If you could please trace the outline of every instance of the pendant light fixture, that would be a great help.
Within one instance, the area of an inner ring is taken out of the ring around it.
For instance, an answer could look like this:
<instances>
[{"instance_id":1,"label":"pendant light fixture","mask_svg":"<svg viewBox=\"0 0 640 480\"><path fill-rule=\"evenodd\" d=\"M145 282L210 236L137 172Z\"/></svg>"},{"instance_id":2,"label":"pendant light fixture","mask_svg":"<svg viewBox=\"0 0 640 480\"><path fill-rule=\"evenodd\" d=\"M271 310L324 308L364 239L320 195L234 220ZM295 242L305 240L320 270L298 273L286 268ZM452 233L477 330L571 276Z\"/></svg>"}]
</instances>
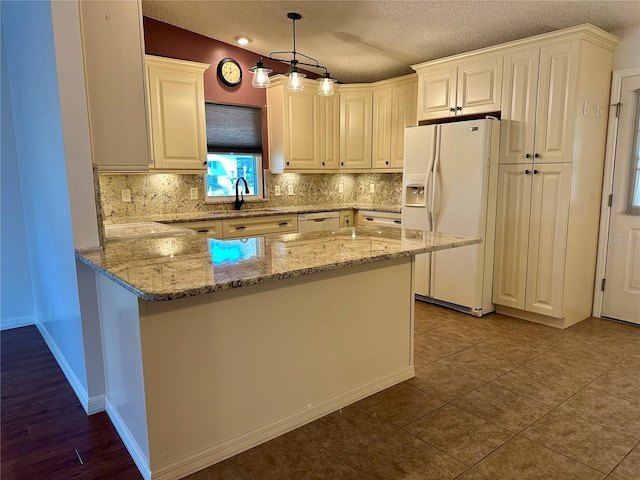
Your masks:
<instances>
[{"instance_id":1,"label":"pendant light fixture","mask_svg":"<svg viewBox=\"0 0 640 480\"><path fill-rule=\"evenodd\" d=\"M303 17L299 13L291 12L286 16L292 20L292 39L293 47L291 51L285 51L271 52L267 58L271 60L281 61L290 65L290 69L287 75L288 79L287 90L296 92L303 90L304 84L302 80L306 75L298 70L298 66L316 68L324 70L323 76L319 81L318 95L329 96L334 95L334 89L333 84L336 81L330 75L326 67L320 65L316 59L296 51L296 39L295 22ZM265 68L261 58L249 71L253 74L252 85L257 88L267 88L270 84L270 79L268 75L272 72L272 69ZM288 55L292 58L280 58L285 55ZM298 57L301 57L303 61L299 61Z\"/></svg>"}]
</instances>

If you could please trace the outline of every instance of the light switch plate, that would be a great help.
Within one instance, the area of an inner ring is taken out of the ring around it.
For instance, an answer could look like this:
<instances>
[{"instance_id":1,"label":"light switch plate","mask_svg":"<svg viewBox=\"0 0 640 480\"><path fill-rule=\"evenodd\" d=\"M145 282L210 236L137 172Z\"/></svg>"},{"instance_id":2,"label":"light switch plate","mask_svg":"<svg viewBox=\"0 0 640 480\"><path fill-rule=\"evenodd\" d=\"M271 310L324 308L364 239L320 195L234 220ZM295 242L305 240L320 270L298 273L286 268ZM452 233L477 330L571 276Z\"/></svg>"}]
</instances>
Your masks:
<instances>
[{"instance_id":1,"label":"light switch plate","mask_svg":"<svg viewBox=\"0 0 640 480\"><path fill-rule=\"evenodd\" d=\"M369 192L371 193L375 193L375 184L373 183L371 183L369 187Z\"/></svg>"},{"instance_id":2,"label":"light switch plate","mask_svg":"<svg viewBox=\"0 0 640 480\"><path fill-rule=\"evenodd\" d=\"M190 188L190 199L193 200L197 200L198 198L198 189L196 188Z\"/></svg>"},{"instance_id":3,"label":"light switch plate","mask_svg":"<svg viewBox=\"0 0 640 480\"><path fill-rule=\"evenodd\" d=\"M294 195L294 187L293 185L289 185L288 188L288 195Z\"/></svg>"},{"instance_id":4,"label":"light switch plate","mask_svg":"<svg viewBox=\"0 0 640 480\"><path fill-rule=\"evenodd\" d=\"M338 188L339 193L343 193L344 191L344 185L343 183L339 183Z\"/></svg>"},{"instance_id":5,"label":"light switch plate","mask_svg":"<svg viewBox=\"0 0 640 480\"><path fill-rule=\"evenodd\" d=\"M274 188L274 192L275 196L281 196L281 187L278 185L277 184Z\"/></svg>"},{"instance_id":6,"label":"light switch plate","mask_svg":"<svg viewBox=\"0 0 640 480\"><path fill-rule=\"evenodd\" d=\"M132 201L131 198L131 190L129 189L123 189L121 192L121 194L122 202L126 203L130 203Z\"/></svg>"}]
</instances>

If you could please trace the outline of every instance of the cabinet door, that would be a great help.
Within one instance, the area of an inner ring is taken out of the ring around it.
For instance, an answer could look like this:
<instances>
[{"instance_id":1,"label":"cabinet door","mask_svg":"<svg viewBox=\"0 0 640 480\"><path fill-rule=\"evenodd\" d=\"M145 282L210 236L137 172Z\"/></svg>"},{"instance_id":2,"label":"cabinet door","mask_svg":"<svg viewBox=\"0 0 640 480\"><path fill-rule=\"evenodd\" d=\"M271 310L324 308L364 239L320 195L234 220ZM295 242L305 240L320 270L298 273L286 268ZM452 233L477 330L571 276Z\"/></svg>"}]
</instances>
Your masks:
<instances>
[{"instance_id":1,"label":"cabinet door","mask_svg":"<svg viewBox=\"0 0 640 480\"><path fill-rule=\"evenodd\" d=\"M337 170L339 167L339 162L340 150L339 146L340 128L340 104L338 95L334 95L329 97L322 97L318 99L319 103L319 135L320 157L320 168L328 170Z\"/></svg>"},{"instance_id":2,"label":"cabinet door","mask_svg":"<svg viewBox=\"0 0 640 480\"><path fill-rule=\"evenodd\" d=\"M496 221L493 303L515 308L523 309L525 305L525 292L527 273L527 256L532 177L530 165L500 165L499 170Z\"/></svg>"},{"instance_id":3,"label":"cabinet door","mask_svg":"<svg viewBox=\"0 0 640 480\"><path fill-rule=\"evenodd\" d=\"M392 102L393 106L391 122L391 168L402 168L404 163L404 133L405 127L417 125L416 116L416 102L417 86L416 81L393 87L393 95Z\"/></svg>"},{"instance_id":4,"label":"cabinet door","mask_svg":"<svg viewBox=\"0 0 640 480\"><path fill-rule=\"evenodd\" d=\"M148 66L149 90L152 131L154 169L200 170L204 172L207 152L204 104L203 74L156 66Z\"/></svg>"},{"instance_id":5,"label":"cabinet door","mask_svg":"<svg viewBox=\"0 0 640 480\"><path fill-rule=\"evenodd\" d=\"M419 73L418 100L418 120L424 120L446 118L455 115L456 96L457 70L457 66L450 66L434 69L429 69Z\"/></svg>"},{"instance_id":6,"label":"cabinet door","mask_svg":"<svg viewBox=\"0 0 640 480\"><path fill-rule=\"evenodd\" d=\"M372 168L388 168L391 163L392 110L392 95L393 87L387 87L374 90L373 95L373 129L372 140L373 144L372 153Z\"/></svg>"},{"instance_id":7,"label":"cabinet door","mask_svg":"<svg viewBox=\"0 0 640 480\"><path fill-rule=\"evenodd\" d=\"M578 70L579 41L557 43L540 48L540 56L535 141L535 162L552 163L572 161L572 154Z\"/></svg>"},{"instance_id":8,"label":"cabinet door","mask_svg":"<svg viewBox=\"0 0 640 480\"><path fill-rule=\"evenodd\" d=\"M295 169L308 169L317 168L320 162L318 140L317 134L318 130L318 96L316 90L306 89L301 92L285 93L285 133L286 143L285 148L286 168Z\"/></svg>"},{"instance_id":9,"label":"cabinet door","mask_svg":"<svg viewBox=\"0 0 640 480\"><path fill-rule=\"evenodd\" d=\"M455 108L455 115L466 115L499 111L501 107L502 73L503 56L494 56L459 65L457 72L457 90Z\"/></svg>"},{"instance_id":10,"label":"cabinet door","mask_svg":"<svg viewBox=\"0 0 640 480\"><path fill-rule=\"evenodd\" d=\"M144 83L144 62L140 2L122 2L93 1L78 3L81 21L83 53L93 162L97 164L101 171L148 171L150 157ZM105 21L106 14L110 14L109 21Z\"/></svg>"},{"instance_id":11,"label":"cabinet door","mask_svg":"<svg viewBox=\"0 0 640 480\"><path fill-rule=\"evenodd\" d=\"M531 197L531 210L525 310L558 318L562 318L562 307L564 272L571 179L571 164L544 164L534 166L533 182Z\"/></svg>"},{"instance_id":12,"label":"cabinet door","mask_svg":"<svg viewBox=\"0 0 640 480\"><path fill-rule=\"evenodd\" d=\"M505 55L504 60L503 90L502 97L502 112L500 126L500 163L506 164L521 163L531 164L531 159L525 156L533 154L536 113L536 102L538 78L539 48L529 49Z\"/></svg>"},{"instance_id":13,"label":"cabinet door","mask_svg":"<svg viewBox=\"0 0 640 480\"><path fill-rule=\"evenodd\" d=\"M340 93L340 167L345 168L371 168L372 97L371 89L361 91L344 91Z\"/></svg>"}]
</instances>

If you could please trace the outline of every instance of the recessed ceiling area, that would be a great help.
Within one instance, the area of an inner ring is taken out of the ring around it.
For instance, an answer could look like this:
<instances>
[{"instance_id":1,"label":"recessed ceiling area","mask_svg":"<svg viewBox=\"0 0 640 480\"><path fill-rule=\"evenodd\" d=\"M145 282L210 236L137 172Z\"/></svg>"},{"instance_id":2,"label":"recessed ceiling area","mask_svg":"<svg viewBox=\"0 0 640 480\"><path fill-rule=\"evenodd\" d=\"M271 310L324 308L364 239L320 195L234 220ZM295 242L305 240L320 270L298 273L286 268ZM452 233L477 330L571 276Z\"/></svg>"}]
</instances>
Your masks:
<instances>
[{"instance_id":1,"label":"recessed ceiling area","mask_svg":"<svg viewBox=\"0 0 640 480\"><path fill-rule=\"evenodd\" d=\"M609 32L640 25L640 1L541 1L533 0L511 1L478 0L474 1L392 1L243 1L209 0L195 1L143 0L142 5L143 15L236 46L236 36L251 37L251 43L244 48L256 53L256 59L273 51L292 50L291 22L287 17L288 12L299 12L303 18L296 22L296 50L315 58L329 69L332 77L343 83L370 82L412 73L409 65L586 23L590 23Z\"/></svg>"}]
</instances>

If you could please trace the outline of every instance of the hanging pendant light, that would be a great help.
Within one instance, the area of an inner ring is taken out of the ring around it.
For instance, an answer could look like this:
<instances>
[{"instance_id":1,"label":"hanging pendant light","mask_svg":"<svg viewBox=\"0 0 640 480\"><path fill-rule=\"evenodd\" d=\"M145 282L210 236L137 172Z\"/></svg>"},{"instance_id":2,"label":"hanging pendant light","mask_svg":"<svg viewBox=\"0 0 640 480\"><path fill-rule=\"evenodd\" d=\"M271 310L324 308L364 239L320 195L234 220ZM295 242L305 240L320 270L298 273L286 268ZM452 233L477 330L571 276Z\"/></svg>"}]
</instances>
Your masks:
<instances>
[{"instance_id":1,"label":"hanging pendant light","mask_svg":"<svg viewBox=\"0 0 640 480\"><path fill-rule=\"evenodd\" d=\"M261 59L252 67L248 70L253 74L252 82L252 86L256 88L266 88L270 86L270 80L269 75L273 70L265 67Z\"/></svg>"},{"instance_id":2,"label":"hanging pendant light","mask_svg":"<svg viewBox=\"0 0 640 480\"><path fill-rule=\"evenodd\" d=\"M275 60L287 63L291 66L288 76L287 90L297 92L304 90L304 83L302 79L307 76L299 71L298 65L306 67L316 68L324 70L324 75L319 81L318 94L324 96L330 96L334 94L334 89L333 84L337 81L330 77L327 68L319 64L318 61L311 57L296 51L296 39L295 22L303 17L299 13L291 12L286 16L292 20L292 41L293 47L291 51L287 51L271 52L267 58L270 60ZM270 80L268 74L272 72L272 69L265 68L261 58L249 71L253 74L252 85L256 88L266 88L270 86ZM293 58L287 59L279 58L278 55L289 55ZM298 60L298 57L302 57L303 61Z\"/></svg>"},{"instance_id":3,"label":"hanging pendant light","mask_svg":"<svg viewBox=\"0 0 640 480\"><path fill-rule=\"evenodd\" d=\"M334 93L334 89L333 84L337 81L330 77L328 72L325 72L325 75L320 80L318 91L318 94L322 96L332 96Z\"/></svg>"}]
</instances>

